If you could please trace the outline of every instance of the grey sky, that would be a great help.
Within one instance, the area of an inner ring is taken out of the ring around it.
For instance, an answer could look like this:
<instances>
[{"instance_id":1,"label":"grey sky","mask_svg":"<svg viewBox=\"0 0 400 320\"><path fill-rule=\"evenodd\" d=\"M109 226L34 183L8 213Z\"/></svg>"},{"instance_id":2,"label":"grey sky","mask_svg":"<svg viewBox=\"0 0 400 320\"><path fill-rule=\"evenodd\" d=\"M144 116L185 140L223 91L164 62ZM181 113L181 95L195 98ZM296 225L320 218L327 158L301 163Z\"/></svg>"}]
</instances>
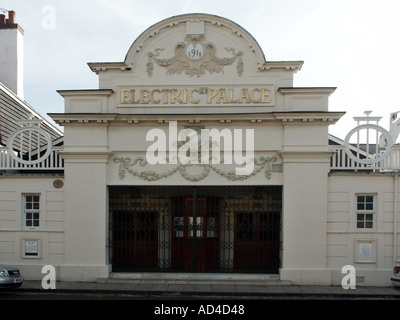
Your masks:
<instances>
[{"instance_id":1,"label":"grey sky","mask_svg":"<svg viewBox=\"0 0 400 320\"><path fill-rule=\"evenodd\" d=\"M355 124L352 117L363 115L364 110L372 110L374 116L383 116L381 125L388 128L390 112L399 111L400 37L399 0L238 0L232 1L188 0L145 0L0 0L0 8L16 11L16 21L24 28L25 65L25 100L42 114L64 112L63 100L55 90L74 89L92 89L98 87L97 76L90 71L87 62L110 62L123 61L130 46L143 31L161 20L184 13L210 13L229 19L240 25L253 35L263 50L268 61L301 60L305 62L301 71L295 75L294 86L321 86L338 87L330 99L330 111L344 111L348 113L329 131L342 139ZM56 15L49 16L51 7Z\"/></svg>"}]
</instances>

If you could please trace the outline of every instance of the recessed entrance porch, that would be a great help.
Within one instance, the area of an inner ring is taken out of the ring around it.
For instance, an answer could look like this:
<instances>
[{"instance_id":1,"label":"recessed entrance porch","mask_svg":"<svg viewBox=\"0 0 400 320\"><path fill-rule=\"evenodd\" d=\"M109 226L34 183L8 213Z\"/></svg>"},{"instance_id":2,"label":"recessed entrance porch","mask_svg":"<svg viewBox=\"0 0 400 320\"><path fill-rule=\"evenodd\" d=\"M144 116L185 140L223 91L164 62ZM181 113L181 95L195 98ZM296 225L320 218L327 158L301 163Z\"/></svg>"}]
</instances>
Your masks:
<instances>
[{"instance_id":1,"label":"recessed entrance porch","mask_svg":"<svg viewBox=\"0 0 400 320\"><path fill-rule=\"evenodd\" d=\"M282 186L219 186L169 187L109 186L109 255L112 272L221 272L244 273L260 273L277 274L280 267L282 191Z\"/></svg>"}]
</instances>

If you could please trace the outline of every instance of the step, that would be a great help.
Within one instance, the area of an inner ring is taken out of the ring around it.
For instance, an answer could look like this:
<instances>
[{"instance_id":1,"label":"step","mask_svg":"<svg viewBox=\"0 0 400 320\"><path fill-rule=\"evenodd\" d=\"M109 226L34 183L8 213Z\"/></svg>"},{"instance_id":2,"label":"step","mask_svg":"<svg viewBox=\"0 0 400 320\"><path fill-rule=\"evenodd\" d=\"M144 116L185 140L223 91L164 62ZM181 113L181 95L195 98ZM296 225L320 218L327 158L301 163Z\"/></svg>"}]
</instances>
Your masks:
<instances>
[{"instance_id":1,"label":"step","mask_svg":"<svg viewBox=\"0 0 400 320\"><path fill-rule=\"evenodd\" d=\"M111 273L109 278L101 278L96 281L99 283L121 283L144 284L142 283L151 284L173 284L182 285L186 284L201 285L245 285L268 286L290 286L292 282L288 281L279 280L279 275L261 274L222 274L200 273Z\"/></svg>"}]
</instances>

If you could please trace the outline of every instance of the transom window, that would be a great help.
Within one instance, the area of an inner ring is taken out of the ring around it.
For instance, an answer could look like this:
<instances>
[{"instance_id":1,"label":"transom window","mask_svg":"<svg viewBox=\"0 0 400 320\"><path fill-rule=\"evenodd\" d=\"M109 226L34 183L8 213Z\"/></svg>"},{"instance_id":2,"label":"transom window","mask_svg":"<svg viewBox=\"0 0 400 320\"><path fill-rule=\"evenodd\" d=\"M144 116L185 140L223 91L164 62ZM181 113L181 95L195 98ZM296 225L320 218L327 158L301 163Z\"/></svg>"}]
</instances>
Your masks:
<instances>
[{"instance_id":1,"label":"transom window","mask_svg":"<svg viewBox=\"0 0 400 320\"><path fill-rule=\"evenodd\" d=\"M29 229L35 229L39 228L40 224L40 195L38 194L27 194L23 196L24 201L23 206L25 227Z\"/></svg>"},{"instance_id":2,"label":"transom window","mask_svg":"<svg viewBox=\"0 0 400 320\"><path fill-rule=\"evenodd\" d=\"M375 206L375 196L373 195L357 195L357 200L356 223L356 228L359 229L373 229L374 227Z\"/></svg>"}]
</instances>

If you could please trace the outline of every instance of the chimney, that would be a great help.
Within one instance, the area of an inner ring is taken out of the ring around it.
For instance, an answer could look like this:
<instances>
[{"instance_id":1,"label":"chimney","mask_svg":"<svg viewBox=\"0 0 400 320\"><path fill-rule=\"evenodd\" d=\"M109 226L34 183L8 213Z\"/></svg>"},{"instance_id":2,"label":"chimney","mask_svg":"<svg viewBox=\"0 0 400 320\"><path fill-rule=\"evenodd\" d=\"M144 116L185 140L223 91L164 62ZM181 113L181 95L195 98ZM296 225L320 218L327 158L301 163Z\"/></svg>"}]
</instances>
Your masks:
<instances>
[{"instance_id":1,"label":"chimney","mask_svg":"<svg viewBox=\"0 0 400 320\"><path fill-rule=\"evenodd\" d=\"M4 14L0 14L0 81L20 98L24 101L23 74L23 41L24 31L16 22L16 15L14 11L0 10Z\"/></svg>"},{"instance_id":2,"label":"chimney","mask_svg":"<svg viewBox=\"0 0 400 320\"><path fill-rule=\"evenodd\" d=\"M9 11L8 14L8 18L6 22L7 24L12 25L10 24L15 24L15 12L13 11Z\"/></svg>"}]
</instances>

